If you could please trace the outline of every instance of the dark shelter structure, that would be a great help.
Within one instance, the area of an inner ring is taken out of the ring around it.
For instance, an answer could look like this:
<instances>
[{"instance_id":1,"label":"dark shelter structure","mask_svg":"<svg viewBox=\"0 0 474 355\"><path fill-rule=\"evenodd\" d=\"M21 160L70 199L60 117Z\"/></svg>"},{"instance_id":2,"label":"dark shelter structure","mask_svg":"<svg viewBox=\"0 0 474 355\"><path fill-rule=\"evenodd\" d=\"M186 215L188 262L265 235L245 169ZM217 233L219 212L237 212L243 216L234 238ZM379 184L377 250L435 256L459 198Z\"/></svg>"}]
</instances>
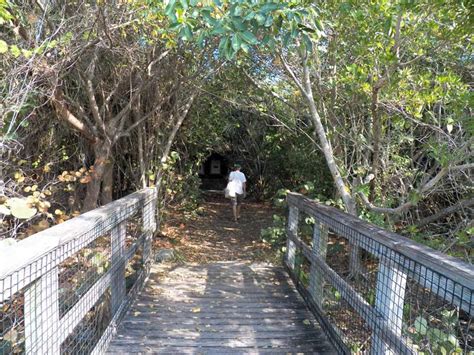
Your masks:
<instances>
[{"instance_id":1,"label":"dark shelter structure","mask_svg":"<svg viewBox=\"0 0 474 355\"><path fill-rule=\"evenodd\" d=\"M229 161L226 157L220 154L216 153L212 153L200 167L199 176L202 182L201 189L206 190L221 190L225 188L227 181L227 177L229 173L230 166Z\"/></svg>"}]
</instances>

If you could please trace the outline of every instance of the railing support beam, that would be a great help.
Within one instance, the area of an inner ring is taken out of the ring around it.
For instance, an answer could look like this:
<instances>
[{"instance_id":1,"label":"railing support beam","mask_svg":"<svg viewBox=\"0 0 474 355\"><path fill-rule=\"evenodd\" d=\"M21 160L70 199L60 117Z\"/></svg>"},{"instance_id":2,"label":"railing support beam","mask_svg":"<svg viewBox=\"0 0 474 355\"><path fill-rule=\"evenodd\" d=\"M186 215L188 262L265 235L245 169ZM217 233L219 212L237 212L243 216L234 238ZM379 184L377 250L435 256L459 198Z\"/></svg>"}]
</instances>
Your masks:
<instances>
[{"instance_id":1,"label":"railing support beam","mask_svg":"<svg viewBox=\"0 0 474 355\"><path fill-rule=\"evenodd\" d=\"M33 283L25 292L25 303L24 307L25 317L25 354L60 354L60 344L58 336L59 322L59 303L58 280L58 267L54 267Z\"/></svg>"},{"instance_id":2,"label":"railing support beam","mask_svg":"<svg viewBox=\"0 0 474 355\"><path fill-rule=\"evenodd\" d=\"M324 292L324 280L323 273L319 271L314 261L312 261L311 264L309 286L309 290L315 302L320 308L322 307ZM328 230L326 226L316 221L313 228L313 242L312 251L314 256L318 256L325 261L326 258L327 250L328 234Z\"/></svg>"},{"instance_id":3,"label":"railing support beam","mask_svg":"<svg viewBox=\"0 0 474 355\"><path fill-rule=\"evenodd\" d=\"M375 309L381 316L385 325L389 328L398 336L402 336L403 310L406 286L407 275L401 271L394 265L382 259L380 262L377 277ZM379 335L380 329L375 328L373 331L372 350L371 354L395 354L391 346L383 341Z\"/></svg>"},{"instance_id":4,"label":"railing support beam","mask_svg":"<svg viewBox=\"0 0 474 355\"><path fill-rule=\"evenodd\" d=\"M290 206L289 211L287 227L287 231L288 239L287 237L286 256L286 262L290 270L294 272L296 260L296 247L294 242L292 239L297 237L298 233L299 217L299 212L298 208L294 206Z\"/></svg>"},{"instance_id":5,"label":"railing support beam","mask_svg":"<svg viewBox=\"0 0 474 355\"><path fill-rule=\"evenodd\" d=\"M122 222L112 229L111 234L111 247L112 251L111 256L111 266L114 271L112 275L111 294L111 300L112 314L115 314L126 296L125 269L126 268L124 256L125 252L126 226L126 222Z\"/></svg>"}]
</instances>

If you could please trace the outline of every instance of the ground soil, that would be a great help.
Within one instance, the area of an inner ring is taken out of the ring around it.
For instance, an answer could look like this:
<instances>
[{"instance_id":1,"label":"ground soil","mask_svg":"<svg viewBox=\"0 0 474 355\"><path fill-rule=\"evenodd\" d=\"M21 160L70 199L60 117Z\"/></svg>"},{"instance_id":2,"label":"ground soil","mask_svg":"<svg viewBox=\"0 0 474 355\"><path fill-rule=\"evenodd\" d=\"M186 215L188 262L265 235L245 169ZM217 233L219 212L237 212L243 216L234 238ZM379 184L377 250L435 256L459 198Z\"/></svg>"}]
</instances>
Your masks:
<instances>
[{"instance_id":1,"label":"ground soil","mask_svg":"<svg viewBox=\"0 0 474 355\"><path fill-rule=\"evenodd\" d=\"M189 213L175 209L168 209L160 234L155 239L155 250L166 248L173 248L180 261L187 262L206 263L218 261L275 261L275 254L269 245L262 242L260 236L261 229L268 227L272 224L272 215L277 212L267 203L259 203L245 200L242 206L241 218L238 222L234 222L230 202L219 194L206 194L202 203L194 216L189 216Z\"/></svg>"}]
</instances>

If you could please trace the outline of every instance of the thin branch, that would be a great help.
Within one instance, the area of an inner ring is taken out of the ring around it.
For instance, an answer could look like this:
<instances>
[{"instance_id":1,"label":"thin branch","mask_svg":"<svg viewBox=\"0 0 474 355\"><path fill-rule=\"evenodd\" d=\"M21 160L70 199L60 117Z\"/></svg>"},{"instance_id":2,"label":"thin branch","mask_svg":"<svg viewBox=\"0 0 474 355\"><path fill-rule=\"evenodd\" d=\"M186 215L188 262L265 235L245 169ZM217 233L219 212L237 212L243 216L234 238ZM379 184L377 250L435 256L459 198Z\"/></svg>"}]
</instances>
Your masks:
<instances>
[{"instance_id":1,"label":"thin branch","mask_svg":"<svg viewBox=\"0 0 474 355\"><path fill-rule=\"evenodd\" d=\"M271 94L271 95L285 104L295 111L298 111L296 107L294 106L283 97L277 94L277 93L270 89L265 88L258 82L245 70L243 70L244 73L247 78L259 89L265 92L267 92Z\"/></svg>"},{"instance_id":2,"label":"thin branch","mask_svg":"<svg viewBox=\"0 0 474 355\"><path fill-rule=\"evenodd\" d=\"M399 56L400 38L400 32L401 24L403 16L402 12L400 12L397 19L395 35L394 36L394 44L392 49L398 61Z\"/></svg>"},{"instance_id":3,"label":"thin branch","mask_svg":"<svg viewBox=\"0 0 474 355\"><path fill-rule=\"evenodd\" d=\"M308 97L308 94L300 81L296 76L294 72L290 67L286 60L284 58L282 54L280 52L279 57L280 59L283 64L285 69L289 75L290 75L294 82L300 90L304 96Z\"/></svg>"},{"instance_id":4,"label":"thin branch","mask_svg":"<svg viewBox=\"0 0 474 355\"><path fill-rule=\"evenodd\" d=\"M90 129L80 120L72 113L70 112L65 103L62 91L58 86L54 92L52 99L52 103L58 114L60 118L66 122L72 127L83 135L87 139L94 143L97 141L97 137L93 135Z\"/></svg>"},{"instance_id":5,"label":"thin branch","mask_svg":"<svg viewBox=\"0 0 474 355\"><path fill-rule=\"evenodd\" d=\"M160 56L156 59L149 63L147 70L148 76L151 76L151 73L153 66L160 62L163 59L170 53L170 50L168 50L160 54Z\"/></svg>"},{"instance_id":6,"label":"thin branch","mask_svg":"<svg viewBox=\"0 0 474 355\"><path fill-rule=\"evenodd\" d=\"M123 133L119 133L115 138L114 141L115 141L120 138L123 137L130 135L131 132L142 123L145 121L157 112L157 111L156 107L155 109L149 112L144 116L138 120L124 131Z\"/></svg>"},{"instance_id":7,"label":"thin branch","mask_svg":"<svg viewBox=\"0 0 474 355\"><path fill-rule=\"evenodd\" d=\"M438 212L429 216L424 218L417 223L416 226L420 228L425 226L431 223L439 220L459 210L470 207L474 206L474 197L472 197L472 198L464 200L461 201Z\"/></svg>"},{"instance_id":8,"label":"thin branch","mask_svg":"<svg viewBox=\"0 0 474 355\"><path fill-rule=\"evenodd\" d=\"M458 170L465 170L474 168L474 163L465 164L451 167L445 167L440 170L433 178L423 185L414 191L418 194L422 196L421 197L436 186L443 177L448 174L449 171ZM360 192L358 194L366 207L372 211L380 213L393 214L400 214L412 207L416 206L417 202L410 201L406 202L395 208L391 208L383 207L376 206L369 201L367 196L364 193Z\"/></svg>"},{"instance_id":9,"label":"thin branch","mask_svg":"<svg viewBox=\"0 0 474 355\"><path fill-rule=\"evenodd\" d=\"M89 76L88 78L85 79L85 83L86 91L91 108L92 115L96 124L97 127L100 128L101 132L106 135L106 128L103 120L100 116L99 108L96 100L93 85L91 80Z\"/></svg>"}]
</instances>

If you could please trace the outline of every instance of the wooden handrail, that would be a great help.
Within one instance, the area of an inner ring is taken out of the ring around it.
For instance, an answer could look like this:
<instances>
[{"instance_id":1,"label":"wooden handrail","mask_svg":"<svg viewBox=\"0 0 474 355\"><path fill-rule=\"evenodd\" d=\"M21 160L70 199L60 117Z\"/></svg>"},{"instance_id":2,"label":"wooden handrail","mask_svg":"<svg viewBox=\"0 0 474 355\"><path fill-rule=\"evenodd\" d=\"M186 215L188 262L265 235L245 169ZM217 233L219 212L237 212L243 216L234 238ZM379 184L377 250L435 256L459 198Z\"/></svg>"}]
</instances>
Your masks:
<instances>
[{"instance_id":1,"label":"wooden handrail","mask_svg":"<svg viewBox=\"0 0 474 355\"><path fill-rule=\"evenodd\" d=\"M417 261L430 269L459 282L470 289L474 289L474 266L463 261L440 252L398 234L389 231L358 218L333 207L318 203L298 193L289 193L287 197L288 203L297 207L302 211L314 216L324 217L333 222L352 229L386 247L406 257Z\"/></svg>"},{"instance_id":2,"label":"wooden handrail","mask_svg":"<svg viewBox=\"0 0 474 355\"><path fill-rule=\"evenodd\" d=\"M289 208L286 261L289 271L306 300L320 319L325 317L322 307L323 303L323 283L327 282L340 293L342 297L363 320L372 331L372 353L411 353L415 352L413 347L402 333L404 304L407 282L418 283L422 289L432 293L449 304L458 307L472 317L474 313L474 266L436 251L395 233L385 230L335 208L320 204L300 194L290 192L287 197ZM369 305L349 282L339 275L326 263L327 237L328 231L347 240L350 244L359 247L375 257L378 263L374 305ZM314 218L312 247L306 244L298 235L301 212ZM309 288L303 287L296 271L296 255L303 255L311 265L309 273ZM330 324L329 335L341 352L350 352L336 327Z\"/></svg>"},{"instance_id":3,"label":"wooden handrail","mask_svg":"<svg viewBox=\"0 0 474 355\"><path fill-rule=\"evenodd\" d=\"M125 276L125 266L141 247L142 268L130 292L136 292L141 288L150 270L152 236L156 228L155 215L157 194L155 188L147 188L38 233L0 251L0 302L4 302L22 292L24 296L24 305L25 349L26 353L59 353L61 345L105 293L110 288L112 319L108 327L95 347L94 352L101 352L110 339L115 323L126 310L126 305L130 303L131 294L126 295ZM111 251L108 270L96 280L66 313L60 317L59 292L59 283L60 263L72 256L98 238L110 234ZM141 212L142 219L141 234L127 249L125 243L126 224L129 219L134 217L137 212Z\"/></svg>"}]
</instances>

